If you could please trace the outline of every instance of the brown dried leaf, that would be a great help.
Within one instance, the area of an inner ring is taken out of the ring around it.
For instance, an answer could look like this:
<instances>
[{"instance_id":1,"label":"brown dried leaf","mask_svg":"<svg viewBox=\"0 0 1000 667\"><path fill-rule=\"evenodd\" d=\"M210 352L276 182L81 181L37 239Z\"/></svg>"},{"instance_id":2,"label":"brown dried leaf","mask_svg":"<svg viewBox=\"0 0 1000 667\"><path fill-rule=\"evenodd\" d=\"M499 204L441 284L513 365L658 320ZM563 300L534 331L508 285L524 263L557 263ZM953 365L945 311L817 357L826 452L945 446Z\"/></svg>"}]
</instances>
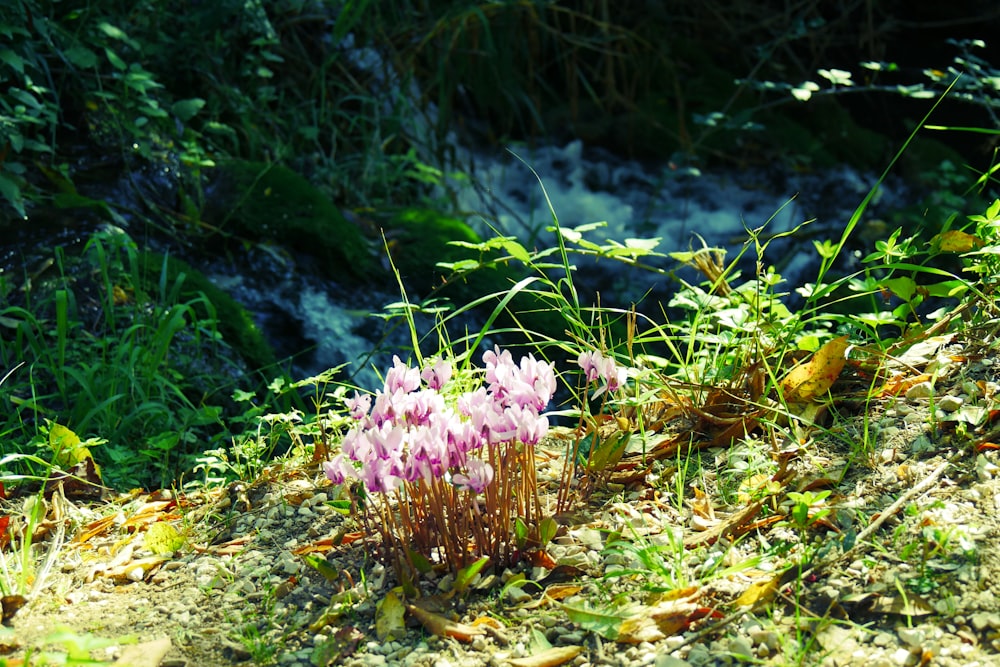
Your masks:
<instances>
[{"instance_id":1,"label":"brown dried leaf","mask_svg":"<svg viewBox=\"0 0 1000 667\"><path fill-rule=\"evenodd\" d=\"M923 598L915 594L903 595L877 596L868 610L873 613L888 614L913 617L929 615L933 613L933 607Z\"/></svg>"},{"instance_id":2,"label":"brown dried leaf","mask_svg":"<svg viewBox=\"0 0 1000 667\"><path fill-rule=\"evenodd\" d=\"M689 595L661 601L655 605L642 608L639 613L623 620L620 626L617 641L636 644L648 641L653 642L675 635L686 630L691 622L717 613L710 609L699 605L694 601L700 593L699 588L686 589Z\"/></svg>"},{"instance_id":3,"label":"brown dried leaf","mask_svg":"<svg viewBox=\"0 0 1000 667\"><path fill-rule=\"evenodd\" d=\"M171 648L171 640L167 637L124 647L119 658L113 663L113 667L157 667Z\"/></svg>"},{"instance_id":4,"label":"brown dried leaf","mask_svg":"<svg viewBox=\"0 0 1000 667\"><path fill-rule=\"evenodd\" d=\"M548 598L552 600L561 600L573 596L583 589L582 585L570 584L555 584L547 586L543 594L542 598Z\"/></svg>"},{"instance_id":5,"label":"brown dried leaf","mask_svg":"<svg viewBox=\"0 0 1000 667\"><path fill-rule=\"evenodd\" d=\"M484 635L484 629L452 621L446 617L433 613L413 604L408 604L406 608L424 627L428 632L443 637L451 637L466 643L471 642L475 636Z\"/></svg>"},{"instance_id":6,"label":"brown dried leaf","mask_svg":"<svg viewBox=\"0 0 1000 667\"><path fill-rule=\"evenodd\" d=\"M711 500L699 487L693 487L695 497L692 503L692 510L694 514L710 521L715 521L715 516Z\"/></svg>"},{"instance_id":7,"label":"brown dried leaf","mask_svg":"<svg viewBox=\"0 0 1000 667\"><path fill-rule=\"evenodd\" d=\"M562 646L547 649L528 657L512 659L508 659L507 662L514 667L556 667L573 659L579 655L584 649L579 646Z\"/></svg>"}]
</instances>

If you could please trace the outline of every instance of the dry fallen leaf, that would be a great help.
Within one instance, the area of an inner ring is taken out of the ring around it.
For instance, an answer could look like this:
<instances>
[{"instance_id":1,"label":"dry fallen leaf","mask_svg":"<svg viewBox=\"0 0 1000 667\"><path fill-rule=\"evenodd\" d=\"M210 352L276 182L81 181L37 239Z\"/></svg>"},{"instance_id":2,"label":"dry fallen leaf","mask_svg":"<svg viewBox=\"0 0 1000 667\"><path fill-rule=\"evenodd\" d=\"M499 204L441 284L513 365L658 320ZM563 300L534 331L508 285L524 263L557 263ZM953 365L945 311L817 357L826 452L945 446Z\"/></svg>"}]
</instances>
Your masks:
<instances>
[{"instance_id":1,"label":"dry fallen leaf","mask_svg":"<svg viewBox=\"0 0 1000 667\"><path fill-rule=\"evenodd\" d=\"M474 637L482 635L486 632L481 628L455 622L443 616L433 613L413 604L407 604L406 608L414 617L418 619L427 631L438 636L451 637L464 642L471 642Z\"/></svg>"},{"instance_id":2,"label":"dry fallen leaf","mask_svg":"<svg viewBox=\"0 0 1000 667\"><path fill-rule=\"evenodd\" d=\"M655 605L642 607L638 613L623 620L619 628L617 641L635 644L658 641L683 632L691 622L708 616L719 615L716 611L695 602L701 591L694 587L684 591L688 595L662 600Z\"/></svg>"},{"instance_id":3,"label":"dry fallen leaf","mask_svg":"<svg viewBox=\"0 0 1000 667\"><path fill-rule=\"evenodd\" d=\"M168 637L124 647L119 658L113 663L113 667L157 667L171 647L171 641Z\"/></svg>"},{"instance_id":4,"label":"dry fallen leaf","mask_svg":"<svg viewBox=\"0 0 1000 667\"><path fill-rule=\"evenodd\" d=\"M392 641L403 637L407 633L404 620L405 608L404 604L395 591L389 591L377 605L376 612L376 635L380 642Z\"/></svg>"},{"instance_id":5,"label":"dry fallen leaf","mask_svg":"<svg viewBox=\"0 0 1000 667\"><path fill-rule=\"evenodd\" d=\"M847 336L842 336L828 342L815 352L809 360L793 367L786 375L780 384L785 399L790 402L808 402L826 393L837 379L846 362L846 351L848 347Z\"/></svg>"},{"instance_id":6,"label":"dry fallen leaf","mask_svg":"<svg viewBox=\"0 0 1000 667\"><path fill-rule=\"evenodd\" d=\"M692 510L694 514L710 521L715 521L715 516L711 500L707 494L697 487L693 487L695 497L692 503Z\"/></svg>"},{"instance_id":7,"label":"dry fallen leaf","mask_svg":"<svg viewBox=\"0 0 1000 667\"><path fill-rule=\"evenodd\" d=\"M512 659L508 659L507 662L514 667L555 667L565 663L573 659L583 651L582 647L578 646L564 646L560 647L553 647L539 652L529 657Z\"/></svg>"}]
</instances>

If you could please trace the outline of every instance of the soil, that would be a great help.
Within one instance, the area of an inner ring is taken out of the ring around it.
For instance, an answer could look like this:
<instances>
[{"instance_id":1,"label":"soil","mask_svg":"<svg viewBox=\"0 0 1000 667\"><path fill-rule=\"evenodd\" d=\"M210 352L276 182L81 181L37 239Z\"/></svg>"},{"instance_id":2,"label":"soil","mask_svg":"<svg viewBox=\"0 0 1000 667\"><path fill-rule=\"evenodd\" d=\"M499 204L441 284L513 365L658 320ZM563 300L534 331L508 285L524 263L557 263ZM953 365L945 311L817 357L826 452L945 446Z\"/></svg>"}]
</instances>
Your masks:
<instances>
[{"instance_id":1,"label":"soil","mask_svg":"<svg viewBox=\"0 0 1000 667\"><path fill-rule=\"evenodd\" d=\"M404 599L394 574L373 557L375 545L356 516L346 516L331 504L336 492L316 466L287 460L268 467L255 481L188 492L136 492L97 500L75 499L63 489L50 493L31 548L40 563L26 599L5 598L0 665L72 664L81 657L136 667L208 667L244 664L317 665L654 665L661 667L720 664L942 666L1000 665L1000 467L995 416L1000 369L976 345L942 336L907 350L890 389L872 401L859 400L848 382L811 428L794 418L785 439L760 436L637 464L631 453L588 496L559 516L560 532L547 548L506 571L478 576L469 590L456 594L453 578L435 574L421 582L421 596ZM558 428L540 449L539 480L554 491L568 430ZM17 518L36 495L2 501L4 512ZM692 425L689 414L671 425L680 431ZM2 553L9 571L16 541ZM795 504L813 493L808 512Z\"/></svg>"}]
</instances>

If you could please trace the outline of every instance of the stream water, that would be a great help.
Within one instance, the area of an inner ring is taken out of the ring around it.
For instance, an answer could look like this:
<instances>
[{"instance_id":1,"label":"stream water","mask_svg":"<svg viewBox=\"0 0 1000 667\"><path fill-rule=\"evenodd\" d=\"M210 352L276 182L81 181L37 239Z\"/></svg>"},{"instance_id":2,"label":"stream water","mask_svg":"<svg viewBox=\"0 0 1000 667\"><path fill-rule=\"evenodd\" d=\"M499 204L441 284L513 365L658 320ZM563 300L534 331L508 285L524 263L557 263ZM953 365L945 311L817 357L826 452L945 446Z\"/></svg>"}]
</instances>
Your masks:
<instances>
[{"instance_id":1,"label":"stream water","mask_svg":"<svg viewBox=\"0 0 1000 667\"><path fill-rule=\"evenodd\" d=\"M488 151L464 151L467 179L450 182L451 197L484 239L497 233L516 237L528 248L546 248L555 242L551 227L553 210L563 228L605 221L586 236L595 242L658 238L657 251L664 254L706 244L726 248L732 258L748 239L747 229L764 228L762 236L784 233L807 221L813 221L791 238L774 241L764 258L764 265L773 264L786 279L788 291L810 280L818 259L811 241L836 238L878 177L843 167L808 173L777 165L743 170L700 171L696 168L628 161L602 150L590 150L577 140L565 145ZM312 342L311 351L297 358L295 371L311 374L342 363L353 363L354 382L370 389L379 385L373 368L386 368L394 351L405 350L411 340L401 329L389 335L362 312L377 312L383 304L399 300L398 294L351 293L313 278L289 275L281 280L265 279L261 288L249 288L244 278L237 296L259 313L270 313L271 330L295 331L302 340L288 344L289 348ZM602 305L623 307L640 300L655 313L678 286L666 273L656 273L605 260L576 257L575 279L585 297L600 292ZM864 216L869 219L908 202L910 194L901 180L889 179ZM668 273L679 265L667 256L647 262ZM756 257L752 251L743 257L743 271L752 273ZM385 345L385 352L369 360L366 355L378 343ZM359 358L372 366L359 369Z\"/></svg>"}]
</instances>

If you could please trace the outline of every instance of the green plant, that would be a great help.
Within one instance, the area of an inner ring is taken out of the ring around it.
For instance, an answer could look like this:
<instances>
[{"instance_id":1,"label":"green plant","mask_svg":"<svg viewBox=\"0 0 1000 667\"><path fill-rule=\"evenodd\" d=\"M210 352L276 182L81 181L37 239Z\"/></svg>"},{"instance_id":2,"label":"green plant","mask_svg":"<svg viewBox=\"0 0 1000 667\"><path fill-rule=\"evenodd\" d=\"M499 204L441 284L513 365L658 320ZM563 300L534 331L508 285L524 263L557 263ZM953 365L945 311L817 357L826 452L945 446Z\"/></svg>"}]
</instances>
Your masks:
<instances>
[{"instance_id":1,"label":"green plant","mask_svg":"<svg viewBox=\"0 0 1000 667\"><path fill-rule=\"evenodd\" d=\"M831 511L828 507L824 507L825 500L832 494L829 490L814 492L810 491L800 492L788 492L787 497L792 503L788 513L794 525L801 530L805 530L815 523L824 519Z\"/></svg>"},{"instance_id":2,"label":"green plant","mask_svg":"<svg viewBox=\"0 0 1000 667\"><path fill-rule=\"evenodd\" d=\"M141 257L126 236L112 234L94 236L78 258L56 253L55 274L33 282L22 305L9 305L1 313L12 326L12 335L0 337L0 360L7 364L16 359L29 361L23 372L3 386L5 399L11 407L5 429L18 450L29 454L37 447L48 447L49 438L42 422L48 416L82 434L100 434L108 443L97 451L98 460L108 463L107 482L134 485L169 485L179 472L192 463L192 455L225 432L219 420L224 406L218 395L220 374L236 384L239 371L216 329L214 305L202 295L182 300L184 277L178 274L171 283L163 272L157 285L146 282L140 266Z\"/></svg>"},{"instance_id":3,"label":"green plant","mask_svg":"<svg viewBox=\"0 0 1000 667\"><path fill-rule=\"evenodd\" d=\"M651 592L667 592L685 588L690 585L689 574L690 566L686 563L688 556L681 538L669 527L654 539L643 535L629 524L628 528L631 535L627 538L621 535L614 539L609 539L605 551L613 556L612 561L616 566L607 570L604 577L610 580L626 578L635 578L642 582L643 588Z\"/></svg>"},{"instance_id":4,"label":"green plant","mask_svg":"<svg viewBox=\"0 0 1000 667\"><path fill-rule=\"evenodd\" d=\"M288 609L283 616L277 608L277 597L272 589L265 593L262 604L256 611L254 616L249 618L244 617L238 622L231 638L244 647L253 663L260 665L273 665L285 650L287 637L296 630L292 610Z\"/></svg>"}]
</instances>

